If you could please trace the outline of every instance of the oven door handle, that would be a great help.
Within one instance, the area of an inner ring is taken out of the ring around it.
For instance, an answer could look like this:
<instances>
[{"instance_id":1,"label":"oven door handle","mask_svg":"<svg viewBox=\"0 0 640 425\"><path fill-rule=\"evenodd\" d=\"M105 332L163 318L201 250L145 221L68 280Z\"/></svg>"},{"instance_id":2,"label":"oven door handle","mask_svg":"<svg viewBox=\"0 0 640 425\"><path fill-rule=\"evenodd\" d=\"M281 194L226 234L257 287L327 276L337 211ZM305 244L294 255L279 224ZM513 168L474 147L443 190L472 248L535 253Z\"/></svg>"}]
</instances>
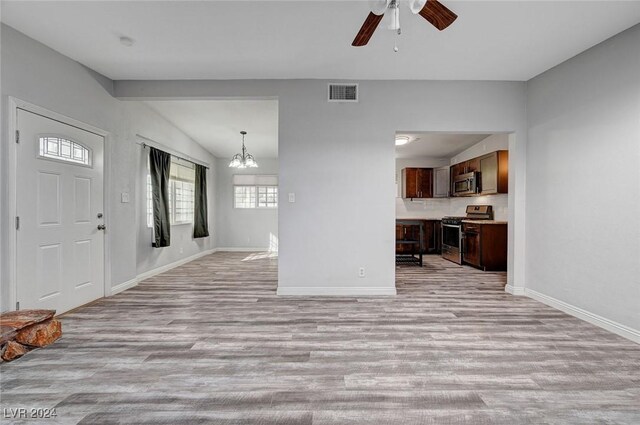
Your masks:
<instances>
[{"instance_id":1,"label":"oven door handle","mask_svg":"<svg viewBox=\"0 0 640 425\"><path fill-rule=\"evenodd\" d=\"M442 224L442 227L456 228L461 229L461 225L454 225L446 224Z\"/></svg>"}]
</instances>

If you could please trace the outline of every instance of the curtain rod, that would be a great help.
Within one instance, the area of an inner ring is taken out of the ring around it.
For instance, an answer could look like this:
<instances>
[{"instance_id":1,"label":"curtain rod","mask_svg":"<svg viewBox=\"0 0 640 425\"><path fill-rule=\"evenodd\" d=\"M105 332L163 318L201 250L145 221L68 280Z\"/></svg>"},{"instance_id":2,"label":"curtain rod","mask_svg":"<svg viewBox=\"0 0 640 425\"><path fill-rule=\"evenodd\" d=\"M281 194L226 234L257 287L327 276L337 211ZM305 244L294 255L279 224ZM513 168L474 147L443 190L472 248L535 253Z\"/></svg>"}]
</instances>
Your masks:
<instances>
[{"instance_id":1,"label":"curtain rod","mask_svg":"<svg viewBox=\"0 0 640 425\"><path fill-rule=\"evenodd\" d=\"M162 150L179 159L196 164L201 165L208 169L210 168L208 163L201 161L195 159L187 155L180 153L169 148L160 143L139 134L135 134L138 138L143 140L143 142L134 142L144 148L147 146Z\"/></svg>"}]
</instances>

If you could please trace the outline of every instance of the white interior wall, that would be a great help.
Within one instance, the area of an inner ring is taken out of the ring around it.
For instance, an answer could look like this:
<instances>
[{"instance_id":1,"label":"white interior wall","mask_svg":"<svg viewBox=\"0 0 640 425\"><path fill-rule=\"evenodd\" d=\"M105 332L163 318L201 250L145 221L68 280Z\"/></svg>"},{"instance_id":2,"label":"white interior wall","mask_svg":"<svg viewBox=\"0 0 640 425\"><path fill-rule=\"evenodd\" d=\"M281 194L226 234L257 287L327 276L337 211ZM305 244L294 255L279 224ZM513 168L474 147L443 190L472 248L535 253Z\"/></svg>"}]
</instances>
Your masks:
<instances>
[{"instance_id":1,"label":"white interior wall","mask_svg":"<svg viewBox=\"0 0 640 425\"><path fill-rule=\"evenodd\" d=\"M523 246L525 149L526 145L525 84L517 82L376 81L359 81L360 97L358 103L330 103L326 101L327 80L231 80L227 81L119 81L115 83L116 96L123 99L257 98L279 98L279 156L280 170L279 247L279 294L390 294L395 292L394 235L395 211L395 153L394 136L398 127L414 131L471 132L514 132L512 155L516 196L509 196L510 229L516 234L510 243ZM520 257L512 258L508 280L513 287L524 285L523 262ZM358 278L358 267L365 267L366 277ZM296 203L287 202L288 193L295 193Z\"/></svg>"},{"instance_id":2,"label":"white interior wall","mask_svg":"<svg viewBox=\"0 0 640 425\"><path fill-rule=\"evenodd\" d=\"M106 195L111 207L104 214L110 218L108 232L110 241L111 267L109 271L112 286L117 286L136 278L140 261L151 255L148 248L141 249L137 244L138 223L136 190L138 155L139 146L134 143L136 133L148 134L151 138L170 132L171 136L166 139L166 144L214 163L213 157L175 128L144 106L124 103L112 97L113 82L49 48L2 24L1 29L1 84L2 106L7 111L9 95L91 125L109 132L107 145L110 186ZM2 137L0 169L2 200L0 207L1 224L0 229L2 273L1 307L2 311L10 309L8 271L8 225L13 222L6 201L9 189L7 175L8 158L7 154L8 144L13 140L8 133L7 113L2 118ZM193 251L189 248L182 255L158 256L147 261L145 267L162 266ZM120 203L122 191L130 193L131 203ZM209 240L200 249L213 248L213 237Z\"/></svg>"},{"instance_id":3,"label":"white interior wall","mask_svg":"<svg viewBox=\"0 0 640 425\"><path fill-rule=\"evenodd\" d=\"M529 126L529 140L527 156L527 254L526 269L528 294L584 317L640 341L640 226L636 225L640 211L640 24L606 41L529 81L527 106Z\"/></svg>"},{"instance_id":4,"label":"white interior wall","mask_svg":"<svg viewBox=\"0 0 640 425\"><path fill-rule=\"evenodd\" d=\"M236 209L233 205L233 174L254 174L279 175L278 159L268 158L256 158L260 167L249 169L228 168L229 158L217 159L216 168L217 183L216 196L217 200L215 217L216 239L216 247L221 250L230 249L245 250L249 249L264 250L277 250L278 224L278 209Z\"/></svg>"}]
</instances>

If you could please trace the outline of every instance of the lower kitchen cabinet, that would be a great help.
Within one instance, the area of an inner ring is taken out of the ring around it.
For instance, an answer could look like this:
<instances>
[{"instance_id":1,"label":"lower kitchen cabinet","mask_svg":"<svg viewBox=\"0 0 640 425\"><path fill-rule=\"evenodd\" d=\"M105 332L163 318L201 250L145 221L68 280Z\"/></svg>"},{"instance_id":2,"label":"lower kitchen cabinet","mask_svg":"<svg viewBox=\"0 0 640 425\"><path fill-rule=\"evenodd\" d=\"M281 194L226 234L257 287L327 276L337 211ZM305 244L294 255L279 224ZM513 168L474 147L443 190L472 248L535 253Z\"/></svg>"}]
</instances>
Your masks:
<instances>
[{"instance_id":1,"label":"lower kitchen cabinet","mask_svg":"<svg viewBox=\"0 0 640 425\"><path fill-rule=\"evenodd\" d=\"M440 240L441 236L441 224L440 220L418 220L423 222L424 227L423 240L423 254L432 253L439 253L441 250L441 244ZM396 240L419 240L420 234L420 227L417 225L408 225L396 224ZM412 245L396 244L396 254L410 253L413 249Z\"/></svg>"},{"instance_id":2,"label":"lower kitchen cabinet","mask_svg":"<svg viewBox=\"0 0 640 425\"><path fill-rule=\"evenodd\" d=\"M506 271L507 267L507 223L488 223L484 224L476 223L467 223L463 222L463 253L462 251L463 262L486 271Z\"/></svg>"}]
</instances>

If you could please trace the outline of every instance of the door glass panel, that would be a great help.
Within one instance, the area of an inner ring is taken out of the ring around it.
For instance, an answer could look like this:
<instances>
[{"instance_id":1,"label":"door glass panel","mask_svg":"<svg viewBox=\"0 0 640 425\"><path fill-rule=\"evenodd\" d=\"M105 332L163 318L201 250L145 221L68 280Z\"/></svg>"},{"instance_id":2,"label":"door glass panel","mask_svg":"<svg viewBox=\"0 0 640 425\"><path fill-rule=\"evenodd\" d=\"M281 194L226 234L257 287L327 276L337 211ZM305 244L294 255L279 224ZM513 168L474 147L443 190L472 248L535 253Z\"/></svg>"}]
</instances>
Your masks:
<instances>
[{"instance_id":1,"label":"door glass panel","mask_svg":"<svg viewBox=\"0 0 640 425\"><path fill-rule=\"evenodd\" d=\"M52 136L44 136L39 138L39 154L40 158L52 159L64 161L82 165L91 166L91 159L90 150L80 144L70 140Z\"/></svg>"}]
</instances>

